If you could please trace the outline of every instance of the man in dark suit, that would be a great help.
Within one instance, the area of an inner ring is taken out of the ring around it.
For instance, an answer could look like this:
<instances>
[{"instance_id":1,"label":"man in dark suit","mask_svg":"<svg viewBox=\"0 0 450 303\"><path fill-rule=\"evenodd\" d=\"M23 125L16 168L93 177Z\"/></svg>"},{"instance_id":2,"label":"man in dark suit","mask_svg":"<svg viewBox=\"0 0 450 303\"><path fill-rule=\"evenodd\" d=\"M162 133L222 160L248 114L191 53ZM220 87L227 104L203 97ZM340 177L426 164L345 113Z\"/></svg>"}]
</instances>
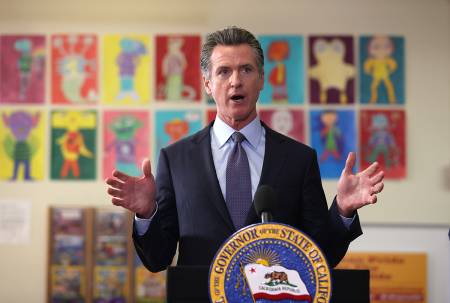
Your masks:
<instances>
[{"instance_id":1,"label":"man in dark suit","mask_svg":"<svg viewBox=\"0 0 450 303\"><path fill-rule=\"evenodd\" d=\"M232 133L238 131L247 139L241 144L247 156L250 169L252 198L258 185L271 185L277 194L278 206L273 221L291 225L300 229L312 237L325 253L331 267L336 266L346 253L349 243L362 233L356 210L365 205L376 203L377 195L383 188L384 172L376 173L379 166L376 162L364 171L357 174L351 173L357 158L354 153L350 153L338 184L338 193L329 210L323 190L315 150L272 130L259 120L255 109L260 92L264 86L264 61L262 49L254 36L244 29L230 27L211 34L202 48L201 63L204 85L207 92L213 95L217 108L217 119L199 132L162 149L159 156L155 180L151 173L150 160L143 161L143 178L132 177L115 170L112 175L118 179L108 178L105 182L113 187L108 189L108 193L113 196L112 203L130 210L136 213L133 231L133 237L136 250L144 265L153 272L163 270L171 263L179 243L178 265L209 265L223 242L241 226L230 215L227 197L229 188L226 176L227 158L233 147ZM242 226L260 222L251 201Z\"/></svg>"}]
</instances>

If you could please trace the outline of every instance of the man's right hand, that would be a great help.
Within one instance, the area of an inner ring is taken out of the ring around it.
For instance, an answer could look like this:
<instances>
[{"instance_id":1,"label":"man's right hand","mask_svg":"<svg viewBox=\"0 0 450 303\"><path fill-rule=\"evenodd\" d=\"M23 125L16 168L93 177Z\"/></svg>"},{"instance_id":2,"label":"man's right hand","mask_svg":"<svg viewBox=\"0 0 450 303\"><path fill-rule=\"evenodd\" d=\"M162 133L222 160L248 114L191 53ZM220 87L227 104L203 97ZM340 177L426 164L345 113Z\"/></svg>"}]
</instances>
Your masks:
<instances>
[{"instance_id":1,"label":"man's right hand","mask_svg":"<svg viewBox=\"0 0 450 303\"><path fill-rule=\"evenodd\" d=\"M107 178L106 183L114 188L108 188L108 194L112 196L112 204L125 208L137 214L140 218L149 219L153 215L156 209L156 187L154 177L151 172L151 165L149 159L145 159L142 165L143 177L136 177L130 176L118 170L113 170L112 176L118 179L111 178Z\"/></svg>"}]
</instances>

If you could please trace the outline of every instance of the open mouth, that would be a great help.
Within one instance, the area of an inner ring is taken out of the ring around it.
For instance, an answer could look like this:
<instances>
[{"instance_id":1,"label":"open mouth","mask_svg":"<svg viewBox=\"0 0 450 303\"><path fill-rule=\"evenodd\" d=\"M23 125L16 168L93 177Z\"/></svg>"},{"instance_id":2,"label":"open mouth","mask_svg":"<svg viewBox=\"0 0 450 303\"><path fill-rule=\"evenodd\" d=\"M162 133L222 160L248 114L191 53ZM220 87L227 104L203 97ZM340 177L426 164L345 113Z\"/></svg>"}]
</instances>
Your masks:
<instances>
[{"instance_id":1,"label":"open mouth","mask_svg":"<svg viewBox=\"0 0 450 303\"><path fill-rule=\"evenodd\" d=\"M230 98L233 99L235 101L241 101L245 98L244 97L243 95L234 95Z\"/></svg>"}]
</instances>

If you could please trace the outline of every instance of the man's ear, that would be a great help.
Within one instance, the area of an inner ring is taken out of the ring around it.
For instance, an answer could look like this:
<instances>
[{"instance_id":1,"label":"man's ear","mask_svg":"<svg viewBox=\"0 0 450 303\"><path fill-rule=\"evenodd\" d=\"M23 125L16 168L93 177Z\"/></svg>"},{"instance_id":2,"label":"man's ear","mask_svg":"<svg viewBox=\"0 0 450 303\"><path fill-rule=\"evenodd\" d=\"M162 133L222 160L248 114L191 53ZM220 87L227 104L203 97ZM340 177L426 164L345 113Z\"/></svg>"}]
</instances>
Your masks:
<instances>
[{"instance_id":1,"label":"man's ear","mask_svg":"<svg viewBox=\"0 0 450 303\"><path fill-rule=\"evenodd\" d=\"M260 78L260 90L261 92L264 88L265 78L265 71L263 70L261 75Z\"/></svg>"},{"instance_id":2,"label":"man's ear","mask_svg":"<svg viewBox=\"0 0 450 303\"><path fill-rule=\"evenodd\" d=\"M210 80L207 79L205 75L203 75L202 78L203 78L203 82L205 89L207 93L208 94L212 94L212 92L210 86Z\"/></svg>"}]
</instances>

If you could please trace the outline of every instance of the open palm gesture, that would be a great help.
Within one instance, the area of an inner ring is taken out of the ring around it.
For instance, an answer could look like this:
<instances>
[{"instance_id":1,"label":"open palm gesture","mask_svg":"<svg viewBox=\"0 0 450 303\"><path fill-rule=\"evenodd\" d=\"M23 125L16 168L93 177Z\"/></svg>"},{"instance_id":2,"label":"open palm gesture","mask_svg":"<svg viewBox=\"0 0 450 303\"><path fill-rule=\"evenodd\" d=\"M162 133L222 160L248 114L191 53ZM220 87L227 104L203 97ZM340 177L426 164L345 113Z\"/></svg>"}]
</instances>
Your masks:
<instances>
[{"instance_id":1,"label":"open palm gesture","mask_svg":"<svg viewBox=\"0 0 450 303\"><path fill-rule=\"evenodd\" d=\"M143 177L136 177L130 176L118 170L114 170L112 174L117 179L111 178L106 178L106 183L113 188L108 188L108 194L112 196L112 203L117 206L120 206L140 215L140 217L148 219L152 216L156 208L156 202L155 198L156 194L156 187L154 178L151 172L151 165L149 160L145 159L142 165Z\"/></svg>"},{"instance_id":2,"label":"open palm gesture","mask_svg":"<svg viewBox=\"0 0 450 303\"><path fill-rule=\"evenodd\" d=\"M356 157L355 153L351 152L347 159L345 167L338 182L337 191L337 202L339 213L345 217L352 217L355 210L369 204L373 204L377 202L377 198L376 194L380 193L384 189L384 184L381 182L386 174L382 171L377 173L380 165L376 162L373 163L365 170L354 175L352 171L356 161Z\"/></svg>"}]
</instances>

